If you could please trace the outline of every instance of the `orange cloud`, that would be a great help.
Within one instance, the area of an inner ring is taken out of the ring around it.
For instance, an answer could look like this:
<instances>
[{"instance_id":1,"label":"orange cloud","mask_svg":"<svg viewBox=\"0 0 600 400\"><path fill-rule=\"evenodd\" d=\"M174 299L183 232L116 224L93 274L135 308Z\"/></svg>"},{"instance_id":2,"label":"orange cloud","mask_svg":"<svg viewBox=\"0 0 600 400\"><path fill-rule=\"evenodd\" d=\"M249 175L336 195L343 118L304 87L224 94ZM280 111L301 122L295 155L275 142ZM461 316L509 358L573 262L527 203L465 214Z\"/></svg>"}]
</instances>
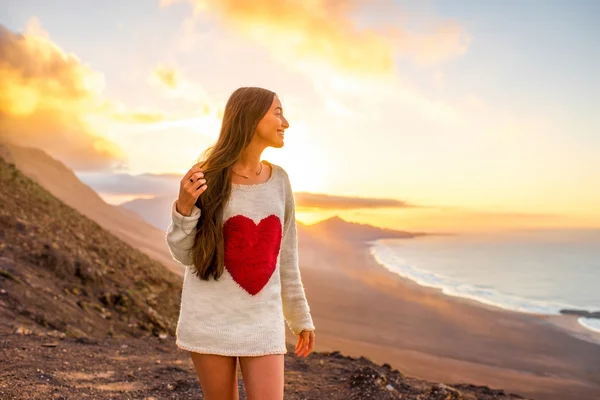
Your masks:
<instances>
[{"instance_id":1,"label":"orange cloud","mask_svg":"<svg viewBox=\"0 0 600 400\"><path fill-rule=\"evenodd\" d=\"M138 112L116 112L112 114L112 118L117 121L128 123L146 124L161 122L171 119L162 112L146 112L140 111Z\"/></svg>"},{"instance_id":2,"label":"orange cloud","mask_svg":"<svg viewBox=\"0 0 600 400\"><path fill-rule=\"evenodd\" d=\"M174 89L180 86L182 80L180 72L174 68L169 68L162 65L158 65L153 72L153 74L158 80L162 84L169 88Z\"/></svg>"},{"instance_id":3,"label":"orange cloud","mask_svg":"<svg viewBox=\"0 0 600 400\"><path fill-rule=\"evenodd\" d=\"M392 28L387 30L389 36L395 44L398 54L413 58L418 65L432 65L455 56L465 54L471 41L470 37L463 27L455 21L446 21L435 27L434 32L427 34L416 34L402 29Z\"/></svg>"},{"instance_id":4,"label":"orange cloud","mask_svg":"<svg viewBox=\"0 0 600 400\"><path fill-rule=\"evenodd\" d=\"M76 170L88 170L105 168L124 159L121 149L95 132L86 120L86 116L105 106L105 101L100 94L104 85L103 76L83 65L75 55L66 53L48 39L48 35L39 28L38 22L34 19L28 26L26 33L18 35L0 25L0 114L3 120L0 132L0 140L17 144L43 148Z\"/></svg>"},{"instance_id":5,"label":"orange cloud","mask_svg":"<svg viewBox=\"0 0 600 400\"><path fill-rule=\"evenodd\" d=\"M294 193L296 204L300 209L317 209L322 210L333 209L340 210L344 209L379 208L408 208L414 206L402 201L393 199L366 198L338 196L303 192Z\"/></svg>"},{"instance_id":6,"label":"orange cloud","mask_svg":"<svg viewBox=\"0 0 600 400\"><path fill-rule=\"evenodd\" d=\"M3 121L0 131L0 140L22 145L42 148L74 169L79 170L94 170L107 168L125 161L125 154L116 144L102 136L90 119L99 117L105 121L133 124L152 124L176 119L160 111L148 110L134 110L119 102L106 99L102 93L104 89L104 76L83 64L74 54L65 52L49 39L49 35L40 26L35 17L28 25L25 34L14 33L0 25L0 115ZM163 79L168 80L166 72ZM170 82L176 82L172 76Z\"/></svg>"},{"instance_id":7,"label":"orange cloud","mask_svg":"<svg viewBox=\"0 0 600 400\"><path fill-rule=\"evenodd\" d=\"M333 2L325 0L301 1L240 0L179 0L191 3L194 8L194 15L205 12L214 14L225 25L239 32L244 36L270 48L275 56L293 63L308 61L318 64L325 62L343 70L381 74L393 74L395 55L405 56L420 64L432 64L465 52L471 39L458 23L444 22L428 33L415 33L398 25L391 26L379 25L374 29L360 27L351 17L360 7L369 6L390 13L400 13L400 9L388 0L342 0ZM161 6L169 6L178 0L161 0Z\"/></svg>"}]
</instances>

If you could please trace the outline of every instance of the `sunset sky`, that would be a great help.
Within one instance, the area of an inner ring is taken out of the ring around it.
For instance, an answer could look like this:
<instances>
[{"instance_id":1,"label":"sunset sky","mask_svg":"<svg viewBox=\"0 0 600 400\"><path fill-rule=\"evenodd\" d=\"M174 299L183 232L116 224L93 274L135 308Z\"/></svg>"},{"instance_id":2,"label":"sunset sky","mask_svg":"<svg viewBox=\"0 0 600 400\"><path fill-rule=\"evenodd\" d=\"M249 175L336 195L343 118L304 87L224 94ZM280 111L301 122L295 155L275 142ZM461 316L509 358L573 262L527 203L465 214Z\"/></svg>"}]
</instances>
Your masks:
<instances>
[{"instance_id":1,"label":"sunset sky","mask_svg":"<svg viewBox=\"0 0 600 400\"><path fill-rule=\"evenodd\" d=\"M239 86L261 86L279 93L289 125L283 149L267 149L262 157L286 168L298 197L298 219L308 223L336 214L348 220L401 229L475 230L520 227L600 227L600 26L600 1L469 1L313 0L307 1L227 0L65 1L1 0L0 5L0 102L3 121L0 139L42 148L75 170L80 177L113 203L137 197L175 195L177 180L218 136L221 114L228 96Z\"/></svg>"}]
</instances>

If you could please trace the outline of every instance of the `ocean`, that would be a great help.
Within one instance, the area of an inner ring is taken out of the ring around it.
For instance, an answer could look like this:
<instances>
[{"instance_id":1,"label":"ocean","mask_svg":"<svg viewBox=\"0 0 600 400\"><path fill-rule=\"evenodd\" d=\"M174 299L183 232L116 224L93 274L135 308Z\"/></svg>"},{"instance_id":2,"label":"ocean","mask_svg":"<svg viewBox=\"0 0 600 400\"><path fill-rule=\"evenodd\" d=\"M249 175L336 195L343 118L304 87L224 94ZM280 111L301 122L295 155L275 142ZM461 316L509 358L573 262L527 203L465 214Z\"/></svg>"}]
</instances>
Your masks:
<instances>
[{"instance_id":1,"label":"ocean","mask_svg":"<svg viewBox=\"0 0 600 400\"><path fill-rule=\"evenodd\" d=\"M371 242L370 251L377 261L391 271L425 286L438 288L448 295L465 297L490 305L526 313L559 314L561 309L574 309L590 311L600 311L600 230L574 230L524 230L496 233L468 233L449 236L429 236L412 239L387 239ZM600 319L580 317L578 322L589 330L600 332Z\"/></svg>"}]
</instances>

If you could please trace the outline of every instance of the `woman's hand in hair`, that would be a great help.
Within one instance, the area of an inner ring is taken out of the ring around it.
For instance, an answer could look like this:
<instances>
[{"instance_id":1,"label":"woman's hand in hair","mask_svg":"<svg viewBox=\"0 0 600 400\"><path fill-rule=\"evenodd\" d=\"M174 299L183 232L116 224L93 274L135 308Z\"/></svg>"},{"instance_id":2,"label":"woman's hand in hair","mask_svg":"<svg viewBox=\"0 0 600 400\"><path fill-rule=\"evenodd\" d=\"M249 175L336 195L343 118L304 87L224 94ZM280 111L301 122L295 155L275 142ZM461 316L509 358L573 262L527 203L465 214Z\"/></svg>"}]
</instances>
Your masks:
<instances>
[{"instance_id":1,"label":"woman's hand in hair","mask_svg":"<svg viewBox=\"0 0 600 400\"><path fill-rule=\"evenodd\" d=\"M185 174L180 183L180 187L179 196L176 203L176 208L178 212L185 216L190 216L196 202L199 197L207 188L206 181L202 169L196 164Z\"/></svg>"}]
</instances>

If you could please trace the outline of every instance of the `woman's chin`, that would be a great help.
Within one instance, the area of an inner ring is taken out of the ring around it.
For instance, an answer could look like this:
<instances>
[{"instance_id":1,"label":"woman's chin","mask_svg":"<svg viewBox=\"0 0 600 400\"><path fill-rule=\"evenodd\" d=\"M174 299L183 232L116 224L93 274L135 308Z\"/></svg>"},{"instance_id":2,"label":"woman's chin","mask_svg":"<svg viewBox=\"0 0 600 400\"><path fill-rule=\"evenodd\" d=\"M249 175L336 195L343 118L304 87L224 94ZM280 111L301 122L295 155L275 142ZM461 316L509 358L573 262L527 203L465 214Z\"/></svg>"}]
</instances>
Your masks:
<instances>
[{"instance_id":1,"label":"woman's chin","mask_svg":"<svg viewBox=\"0 0 600 400\"><path fill-rule=\"evenodd\" d=\"M272 142L272 147L276 148L280 148L284 147L284 141L283 139L279 139L279 140Z\"/></svg>"}]
</instances>

